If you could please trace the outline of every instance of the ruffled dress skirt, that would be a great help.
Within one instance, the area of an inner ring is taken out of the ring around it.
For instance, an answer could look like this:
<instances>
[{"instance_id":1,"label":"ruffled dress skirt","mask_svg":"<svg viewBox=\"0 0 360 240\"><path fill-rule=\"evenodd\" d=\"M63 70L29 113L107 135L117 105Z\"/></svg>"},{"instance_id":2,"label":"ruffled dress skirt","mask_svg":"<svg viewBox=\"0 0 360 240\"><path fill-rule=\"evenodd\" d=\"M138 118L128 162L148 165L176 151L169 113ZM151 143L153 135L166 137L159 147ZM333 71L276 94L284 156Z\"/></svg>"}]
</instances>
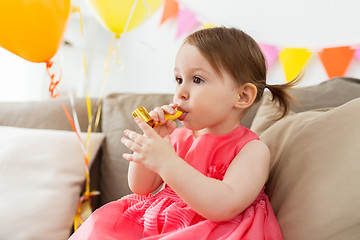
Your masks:
<instances>
[{"instance_id":1,"label":"ruffled dress skirt","mask_svg":"<svg viewBox=\"0 0 360 240\"><path fill-rule=\"evenodd\" d=\"M134 194L126 196L117 201L112 202L107 204L95 211L75 233L70 238L71 240L80 239L96 239L101 240L120 239L131 240L144 239L148 240L153 239L194 239L198 240L223 239L231 240L235 239L254 240L260 239L273 240L279 240L283 239L281 232L268 198L263 189L257 198L247 209L230 221L216 222L208 220L198 214L193 210L174 193L172 189L167 186L154 195L138 195Z\"/></svg>"}]
</instances>

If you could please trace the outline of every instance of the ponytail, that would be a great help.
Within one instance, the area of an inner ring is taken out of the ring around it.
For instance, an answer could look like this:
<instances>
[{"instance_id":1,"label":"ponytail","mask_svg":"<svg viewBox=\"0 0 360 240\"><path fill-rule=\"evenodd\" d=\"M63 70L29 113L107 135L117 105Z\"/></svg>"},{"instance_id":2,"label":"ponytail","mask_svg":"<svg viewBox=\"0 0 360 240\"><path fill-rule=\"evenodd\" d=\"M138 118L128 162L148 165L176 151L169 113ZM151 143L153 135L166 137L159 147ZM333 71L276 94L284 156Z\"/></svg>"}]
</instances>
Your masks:
<instances>
[{"instance_id":1,"label":"ponytail","mask_svg":"<svg viewBox=\"0 0 360 240\"><path fill-rule=\"evenodd\" d=\"M298 75L296 78L289 82L285 84L275 85L270 85L266 84L265 87L268 88L272 95L272 97L271 101L273 101L277 102L279 106L279 110L278 112L279 116L275 119L273 120L279 120L286 116L288 113L290 109L290 105L292 102L297 103L298 103L296 99L288 93L287 89L291 88L297 85L300 81L302 77L302 75Z\"/></svg>"}]
</instances>

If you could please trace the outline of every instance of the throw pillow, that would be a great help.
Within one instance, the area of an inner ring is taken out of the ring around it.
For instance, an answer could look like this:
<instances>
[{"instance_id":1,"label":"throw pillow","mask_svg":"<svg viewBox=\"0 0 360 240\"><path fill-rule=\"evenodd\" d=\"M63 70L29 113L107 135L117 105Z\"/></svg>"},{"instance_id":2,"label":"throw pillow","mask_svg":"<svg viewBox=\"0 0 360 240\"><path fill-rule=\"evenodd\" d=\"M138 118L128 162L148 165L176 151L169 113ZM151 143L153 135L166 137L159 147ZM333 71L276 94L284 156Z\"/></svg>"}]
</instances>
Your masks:
<instances>
[{"instance_id":1,"label":"throw pillow","mask_svg":"<svg viewBox=\"0 0 360 240\"><path fill-rule=\"evenodd\" d=\"M80 194L85 179L83 154L75 132L68 131L44 130L9 127L0 126L0 133L0 202L0 239L68 239L78 204ZM92 147L92 156L89 162L92 163L104 139L104 135L100 133L92 133L90 140Z\"/></svg>"},{"instance_id":2,"label":"throw pillow","mask_svg":"<svg viewBox=\"0 0 360 240\"><path fill-rule=\"evenodd\" d=\"M267 190L273 207L285 239L301 240L306 239L326 239L330 240L347 239L356 239L360 234L360 206L358 202L360 195L360 151L359 145L360 141L360 98L359 98L325 112L312 111L295 114L277 122L263 132L260 137L269 147L271 154L271 168L270 175L267 185Z\"/></svg>"}]
</instances>

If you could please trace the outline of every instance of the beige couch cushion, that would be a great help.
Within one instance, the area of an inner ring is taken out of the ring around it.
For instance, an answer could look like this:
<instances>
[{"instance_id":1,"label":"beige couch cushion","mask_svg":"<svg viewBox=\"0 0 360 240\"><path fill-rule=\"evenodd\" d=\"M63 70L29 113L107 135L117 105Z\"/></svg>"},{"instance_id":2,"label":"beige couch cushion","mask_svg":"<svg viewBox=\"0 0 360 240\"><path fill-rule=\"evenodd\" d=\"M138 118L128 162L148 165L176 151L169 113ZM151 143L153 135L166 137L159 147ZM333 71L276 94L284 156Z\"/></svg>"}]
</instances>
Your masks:
<instances>
[{"instance_id":1,"label":"beige couch cushion","mask_svg":"<svg viewBox=\"0 0 360 240\"><path fill-rule=\"evenodd\" d=\"M267 184L267 191L285 238L293 240L316 239L338 240L343 239L358 239L360 235L360 205L358 199L360 199L360 112L360 98L325 112L313 111L293 114L275 123L261 134L260 138L269 146L271 153L271 168L270 177ZM259 111L266 115L266 111L260 106ZM258 114L256 117L264 118Z\"/></svg>"},{"instance_id":2,"label":"beige couch cushion","mask_svg":"<svg viewBox=\"0 0 360 240\"><path fill-rule=\"evenodd\" d=\"M289 93L297 99L300 104L292 104L290 107L292 113L296 113L316 109L325 109L339 106L355 98L360 97L360 80L353 78L333 78L317 85L305 87L296 87L289 90ZM266 92L262 101L261 106L258 110L254 119L251 125L251 129L258 134L260 134L274 123L273 119L275 119L274 111L276 111L273 104L269 100L271 97L269 92Z\"/></svg>"},{"instance_id":3,"label":"beige couch cushion","mask_svg":"<svg viewBox=\"0 0 360 240\"><path fill-rule=\"evenodd\" d=\"M317 85L305 87L296 87L289 90L289 93L299 100L302 106L293 105L291 109L295 112L299 112L322 108L336 107L345 103L355 98L360 97L360 79L344 77L342 78L333 78L325 81Z\"/></svg>"},{"instance_id":4,"label":"beige couch cushion","mask_svg":"<svg viewBox=\"0 0 360 240\"><path fill-rule=\"evenodd\" d=\"M63 110L62 103L64 103L68 111L72 116L72 110L69 99L65 98L62 99L59 98L55 99L50 99L45 101L33 102L0 102L0 126L10 126L26 128L46 129L65 130L73 131L69 123ZM74 102L77 116L79 120L81 131L87 132L88 122L86 102L86 98L77 98ZM96 106L96 99L91 99L92 112L94 113ZM99 127L97 131L102 130Z\"/></svg>"}]
</instances>

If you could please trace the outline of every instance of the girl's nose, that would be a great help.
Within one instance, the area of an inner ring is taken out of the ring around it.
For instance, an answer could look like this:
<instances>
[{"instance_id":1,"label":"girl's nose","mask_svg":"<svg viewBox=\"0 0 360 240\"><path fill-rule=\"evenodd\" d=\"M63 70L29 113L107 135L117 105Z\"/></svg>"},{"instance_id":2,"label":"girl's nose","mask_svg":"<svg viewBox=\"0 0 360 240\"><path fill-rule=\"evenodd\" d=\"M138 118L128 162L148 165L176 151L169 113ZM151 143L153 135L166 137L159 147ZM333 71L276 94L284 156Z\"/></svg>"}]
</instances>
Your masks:
<instances>
[{"instance_id":1,"label":"girl's nose","mask_svg":"<svg viewBox=\"0 0 360 240\"><path fill-rule=\"evenodd\" d=\"M186 86L182 85L178 85L176 89L175 94L174 96L178 99L182 101L186 101L189 97L189 92L186 88Z\"/></svg>"}]
</instances>

